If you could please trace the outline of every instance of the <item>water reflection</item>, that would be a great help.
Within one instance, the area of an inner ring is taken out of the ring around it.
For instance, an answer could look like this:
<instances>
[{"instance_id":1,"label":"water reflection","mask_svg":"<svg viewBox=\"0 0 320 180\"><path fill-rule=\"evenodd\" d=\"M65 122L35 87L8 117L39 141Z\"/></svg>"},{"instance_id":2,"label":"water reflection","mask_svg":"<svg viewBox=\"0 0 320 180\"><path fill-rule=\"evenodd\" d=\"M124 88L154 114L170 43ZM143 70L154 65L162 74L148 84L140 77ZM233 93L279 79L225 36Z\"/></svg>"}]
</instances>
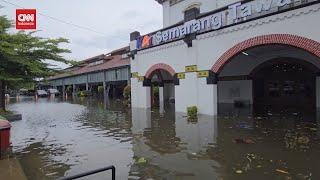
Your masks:
<instances>
[{"instance_id":1,"label":"water reflection","mask_svg":"<svg viewBox=\"0 0 320 180\"><path fill-rule=\"evenodd\" d=\"M190 122L183 115L177 114L175 115L167 112L163 117L156 111L153 112L140 110L133 110L132 120L134 132L138 134L134 138L133 145L133 149L135 157L135 163L131 168L130 174L133 179L146 179L150 178L157 179L230 179L316 179L320 177L317 167L319 167L320 163L314 160L320 153L320 140L319 136L318 123L307 116L298 116L294 115L280 116L254 116L245 112L252 112L249 110L234 110L229 116L225 115L217 117L200 116L197 122ZM143 161L139 161L143 157Z\"/></svg>"},{"instance_id":2,"label":"water reflection","mask_svg":"<svg viewBox=\"0 0 320 180\"><path fill-rule=\"evenodd\" d=\"M56 145L58 144L45 145L40 142L36 142L25 148L21 150L21 151L16 158L20 159L21 166L26 173L29 179L39 179L50 178L55 179L64 176L64 173L71 169L71 164L64 163L51 157L65 156L67 148ZM29 154L26 157L25 154Z\"/></svg>"},{"instance_id":3,"label":"water reflection","mask_svg":"<svg viewBox=\"0 0 320 180\"><path fill-rule=\"evenodd\" d=\"M9 107L23 114L23 121L18 121L13 123L12 136L12 142L14 147L14 151L19 158L25 172L29 179L48 179L81 173L86 171L111 165L117 166L117 179L127 179L128 175L128 165L132 162L131 127L131 122L128 113L121 108L115 108L115 110L105 110L100 101L89 99L83 99L71 100L67 102L56 100L40 99L36 102L28 100L13 104ZM100 179L105 177L111 177L109 172L94 177L94 179ZM36 158L41 159L43 163L32 163L33 161L37 162ZM45 172L41 170L44 167L49 167ZM113 107L118 107L117 102ZM48 153L44 152L49 149Z\"/></svg>"},{"instance_id":4,"label":"water reflection","mask_svg":"<svg viewBox=\"0 0 320 180\"><path fill-rule=\"evenodd\" d=\"M207 147L215 146L214 145L216 141L215 127L216 123L215 119L202 116L200 116L198 123L190 122L181 114L177 114L167 111L165 115L161 116L159 111L147 111L132 109L132 115L133 131L138 133L134 136L133 149L135 157L135 163L131 168L130 173L133 179L146 179L150 178L159 179L196 179L200 178L205 179L210 179L218 175L212 167L220 166L217 162L211 160L206 154ZM142 157L146 162L138 162ZM145 121L141 122L143 118Z\"/></svg>"},{"instance_id":5,"label":"water reflection","mask_svg":"<svg viewBox=\"0 0 320 180\"><path fill-rule=\"evenodd\" d=\"M62 101L56 99L38 99L37 101L21 99L18 103L11 102L10 108L22 113L23 121L13 122L12 137L13 149L21 163L29 179L52 179L82 172L110 165L115 165L117 169L117 179L276 179L320 179L318 169L320 162L316 160L320 154L319 123L308 116L290 115L252 115L251 109L230 109L218 117L202 116L196 121L190 121L182 114L176 114L170 109L129 109L123 106L120 101L110 101L85 98ZM91 179L107 179L111 177L109 172L87 178Z\"/></svg>"}]
</instances>

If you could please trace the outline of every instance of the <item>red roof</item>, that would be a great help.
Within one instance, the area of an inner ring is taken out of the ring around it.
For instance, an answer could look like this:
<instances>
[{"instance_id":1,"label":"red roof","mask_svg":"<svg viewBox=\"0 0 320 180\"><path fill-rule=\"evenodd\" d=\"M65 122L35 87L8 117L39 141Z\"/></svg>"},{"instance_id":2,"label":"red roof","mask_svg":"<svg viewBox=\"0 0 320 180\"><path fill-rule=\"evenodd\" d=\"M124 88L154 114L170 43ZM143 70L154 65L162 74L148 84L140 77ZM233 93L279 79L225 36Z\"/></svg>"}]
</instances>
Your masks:
<instances>
[{"instance_id":1,"label":"red roof","mask_svg":"<svg viewBox=\"0 0 320 180\"><path fill-rule=\"evenodd\" d=\"M95 72L109 69L121 67L130 65L130 58L126 58L124 59L123 60L122 55L115 55L113 56L106 56L104 59L105 62L101 64L92 66L88 65L83 67L81 67L73 71L66 72L64 73L58 74L47 79L52 80L66 77L78 75L82 74Z\"/></svg>"}]
</instances>

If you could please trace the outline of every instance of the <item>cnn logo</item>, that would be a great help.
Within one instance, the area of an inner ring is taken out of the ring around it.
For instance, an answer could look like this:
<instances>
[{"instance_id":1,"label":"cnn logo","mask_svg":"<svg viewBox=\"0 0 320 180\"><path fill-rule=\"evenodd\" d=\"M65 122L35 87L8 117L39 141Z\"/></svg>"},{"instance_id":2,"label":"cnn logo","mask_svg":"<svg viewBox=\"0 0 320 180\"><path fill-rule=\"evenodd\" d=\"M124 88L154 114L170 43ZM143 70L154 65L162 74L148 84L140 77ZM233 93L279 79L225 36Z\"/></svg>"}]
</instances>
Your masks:
<instances>
[{"instance_id":1,"label":"cnn logo","mask_svg":"<svg viewBox=\"0 0 320 180\"><path fill-rule=\"evenodd\" d=\"M16 29L23 30L35 30L36 28L36 9L17 9L16 12Z\"/></svg>"},{"instance_id":2,"label":"cnn logo","mask_svg":"<svg viewBox=\"0 0 320 180\"><path fill-rule=\"evenodd\" d=\"M18 17L18 21L23 22L33 22L34 20L34 14L19 14Z\"/></svg>"}]
</instances>

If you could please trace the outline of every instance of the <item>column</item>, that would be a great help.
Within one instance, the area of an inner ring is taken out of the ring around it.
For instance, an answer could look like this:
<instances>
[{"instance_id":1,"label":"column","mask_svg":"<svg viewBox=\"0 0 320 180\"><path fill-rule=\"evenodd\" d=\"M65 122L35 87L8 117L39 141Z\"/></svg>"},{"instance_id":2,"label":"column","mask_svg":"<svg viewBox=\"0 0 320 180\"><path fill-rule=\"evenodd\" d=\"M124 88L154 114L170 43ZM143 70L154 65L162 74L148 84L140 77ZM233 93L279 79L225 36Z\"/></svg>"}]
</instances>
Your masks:
<instances>
[{"instance_id":1,"label":"column","mask_svg":"<svg viewBox=\"0 0 320 180\"><path fill-rule=\"evenodd\" d=\"M136 78L132 78L131 81L131 88L132 88L131 92L132 94L131 99L132 103L132 107L141 108L150 108L151 106L151 90L150 86L143 86L143 84L142 82L138 82L138 79Z\"/></svg>"},{"instance_id":2,"label":"column","mask_svg":"<svg viewBox=\"0 0 320 180\"><path fill-rule=\"evenodd\" d=\"M200 114L204 114L213 116L216 115L217 115L218 109L218 96L217 91L218 87L217 83L208 84L206 78L200 78L202 79L198 79L198 109Z\"/></svg>"},{"instance_id":3,"label":"column","mask_svg":"<svg viewBox=\"0 0 320 180\"><path fill-rule=\"evenodd\" d=\"M62 98L65 98L65 93L66 93L65 89L65 85L62 85Z\"/></svg>"},{"instance_id":4,"label":"column","mask_svg":"<svg viewBox=\"0 0 320 180\"><path fill-rule=\"evenodd\" d=\"M77 93L76 89L76 85L74 83L73 86L73 94L72 92L73 97L76 97Z\"/></svg>"},{"instance_id":5,"label":"column","mask_svg":"<svg viewBox=\"0 0 320 180\"><path fill-rule=\"evenodd\" d=\"M89 83L87 81L86 86L86 91L89 91Z\"/></svg>"},{"instance_id":6,"label":"column","mask_svg":"<svg viewBox=\"0 0 320 180\"><path fill-rule=\"evenodd\" d=\"M142 134L146 128L151 128L151 111L147 109L136 108L132 108L132 133L137 134Z\"/></svg>"},{"instance_id":7,"label":"column","mask_svg":"<svg viewBox=\"0 0 320 180\"><path fill-rule=\"evenodd\" d=\"M194 72L190 72L192 73L186 73L185 75L185 79L180 79L180 84L175 86L175 108L177 112L181 112L186 113L187 111L187 107L193 106L197 106L199 111L200 106L199 108L198 105L198 92L197 92L199 88L196 86L198 86L197 81L197 74ZM205 96L205 94L201 94L204 96Z\"/></svg>"},{"instance_id":8,"label":"column","mask_svg":"<svg viewBox=\"0 0 320 180\"><path fill-rule=\"evenodd\" d=\"M107 88L106 90L107 86L106 88L106 83L104 80L103 85L103 95L105 100L108 96L107 97L108 93L107 95Z\"/></svg>"},{"instance_id":9,"label":"column","mask_svg":"<svg viewBox=\"0 0 320 180\"><path fill-rule=\"evenodd\" d=\"M164 87L161 87L160 85L159 90L159 105L160 113L163 113L164 111Z\"/></svg>"}]
</instances>

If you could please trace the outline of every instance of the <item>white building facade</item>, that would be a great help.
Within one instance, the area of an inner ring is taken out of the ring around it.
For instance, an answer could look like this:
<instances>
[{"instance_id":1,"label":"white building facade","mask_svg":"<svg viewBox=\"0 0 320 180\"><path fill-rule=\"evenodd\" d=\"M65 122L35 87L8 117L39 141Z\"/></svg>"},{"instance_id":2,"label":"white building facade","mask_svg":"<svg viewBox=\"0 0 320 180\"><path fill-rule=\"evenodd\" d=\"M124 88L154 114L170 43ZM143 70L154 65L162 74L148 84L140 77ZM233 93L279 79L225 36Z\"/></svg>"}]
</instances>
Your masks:
<instances>
[{"instance_id":1,"label":"white building facade","mask_svg":"<svg viewBox=\"0 0 320 180\"><path fill-rule=\"evenodd\" d=\"M186 112L187 107L197 106L200 114L217 115L219 107L238 104L253 106L263 106L269 109L276 107L293 107L298 104L313 110L320 106L320 80L319 76L320 68L320 5L318 0L248 0L244 1L224 0L157 0L163 7L163 22L164 28L155 32L145 35L135 32L130 35L131 69L132 107L141 108L150 108L154 103L154 92L155 86L159 87L159 102L161 107L170 102L174 104L176 112Z\"/></svg>"}]
</instances>

